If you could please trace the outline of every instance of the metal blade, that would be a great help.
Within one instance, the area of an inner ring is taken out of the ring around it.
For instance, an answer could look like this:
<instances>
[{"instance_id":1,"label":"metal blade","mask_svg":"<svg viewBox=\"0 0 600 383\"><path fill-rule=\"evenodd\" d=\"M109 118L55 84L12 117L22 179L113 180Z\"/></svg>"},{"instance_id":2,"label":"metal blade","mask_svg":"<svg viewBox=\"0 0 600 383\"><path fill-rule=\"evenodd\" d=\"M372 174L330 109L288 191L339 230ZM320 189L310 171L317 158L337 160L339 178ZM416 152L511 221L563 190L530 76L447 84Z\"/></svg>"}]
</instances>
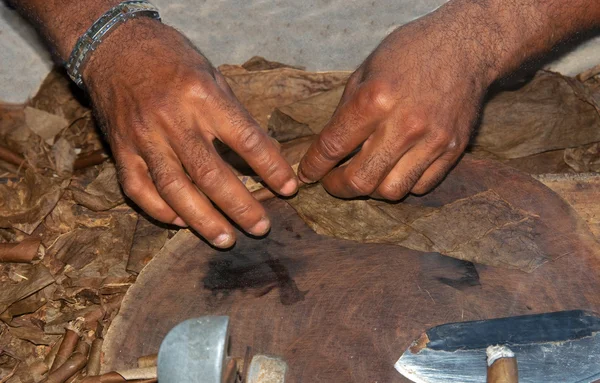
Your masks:
<instances>
[{"instance_id":1,"label":"metal blade","mask_svg":"<svg viewBox=\"0 0 600 383\"><path fill-rule=\"evenodd\" d=\"M413 343L394 366L402 375L418 383L458 382L465 383L484 383L486 379L486 349L488 345L503 344L508 345L517 357L519 372L519 382L524 383L576 383L593 382L600 379L600 318L583 311L563 312L442 325L429 330Z\"/></svg>"},{"instance_id":2,"label":"metal blade","mask_svg":"<svg viewBox=\"0 0 600 383\"><path fill-rule=\"evenodd\" d=\"M229 318L225 316L206 316L199 318L186 320L173 328L164 339L160 347L158 355L158 378L161 383L221 383L225 364L229 334Z\"/></svg>"}]
</instances>

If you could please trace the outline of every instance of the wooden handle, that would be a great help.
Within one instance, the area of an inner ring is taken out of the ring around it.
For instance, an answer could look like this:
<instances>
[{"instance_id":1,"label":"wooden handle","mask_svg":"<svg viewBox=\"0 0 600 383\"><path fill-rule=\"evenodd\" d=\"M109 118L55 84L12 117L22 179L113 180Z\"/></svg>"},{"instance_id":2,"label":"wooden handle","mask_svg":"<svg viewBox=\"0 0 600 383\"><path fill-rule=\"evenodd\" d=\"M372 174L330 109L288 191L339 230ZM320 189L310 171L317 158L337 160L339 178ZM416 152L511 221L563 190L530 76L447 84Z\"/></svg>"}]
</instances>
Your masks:
<instances>
[{"instance_id":1,"label":"wooden handle","mask_svg":"<svg viewBox=\"0 0 600 383\"><path fill-rule=\"evenodd\" d=\"M502 358L495 361L492 365L488 367L487 374L487 383L518 383L518 371L516 358Z\"/></svg>"},{"instance_id":2,"label":"wooden handle","mask_svg":"<svg viewBox=\"0 0 600 383\"><path fill-rule=\"evenodd\" d=\"M516 358L513 352L507 346L490 346L487 350L488 363L487 376L487 383L518 383L518 367Z\"/></svg>"}]
</instances>

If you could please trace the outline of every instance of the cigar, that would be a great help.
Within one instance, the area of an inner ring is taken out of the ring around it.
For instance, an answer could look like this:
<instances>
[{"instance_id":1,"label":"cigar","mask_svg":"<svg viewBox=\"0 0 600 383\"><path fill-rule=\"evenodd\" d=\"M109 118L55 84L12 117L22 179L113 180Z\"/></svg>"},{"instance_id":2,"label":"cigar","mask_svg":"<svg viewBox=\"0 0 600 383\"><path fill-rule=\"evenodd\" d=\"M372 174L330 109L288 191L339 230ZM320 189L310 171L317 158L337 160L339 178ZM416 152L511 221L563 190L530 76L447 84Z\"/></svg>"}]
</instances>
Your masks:
<instances>
[{"instance_id":1,"label":"cigar","mask_svg":"<svg viewBox=\"0 0 600 383\"><path fill-rule=\"evenodd\" d=\"M37 254L41 241L39 238L28 238L18 243L4 243L0 244L0 262L30 263Z\"/></svg>"},{"instance_id":2,"label":"cigar","mask_svg":"<svg viewBox=\"0 0 600 383\"><path fill-rule=\"evenodd\" d=\"M518 369L516 357L512 351L506 346L499 345L495 346L489 346L487 349L487 361L488 365L487 374L487 383L518 383Z\"/></svg>"},{"instance_id":3,"label":"cigar","mask_svg":"<svg viewBox=\"0 0 600 383\"><path fill-rule=\"evenodd\" d=\"M77 352L72 354L62 365L50 373L47 378L39 383L63 383L81 370L85 365L88 359L82 354Z\"/></svg>"},{"instance_id":4,"label":"cigar","mask_svg":"<svg viewBox=\"0 0 600 383\"><path fill-rule=\"evenodd\" d=\"M138 358L138 367L141 368L152 367L157 366L157 362L158 354L153 354L144 356Z\"/></svg>"},{"instance_id":5,"label":"cigar","mask_svg":"<svg viewBox=\"0 0 600 383\"><path fill-rule=\"evenodd\" d=\"M88 363L86 368L87 376L90 377L99 375L101 366L100 364L102 344L103 344L103 338L96 338L92 343L89 355Z\"/></svg>"},{"instance_id":6,"label":"cigar","mask_svg":"<svg viewBox=\"0 0 600 383\"><path fill-rule=\"evenodd\" d=\"M64 336L57 353L54 359L50 372L58 370L69 358L74 351L80 339L78 332L71 328L67 328Z\"/></svg>"}]
</instances>

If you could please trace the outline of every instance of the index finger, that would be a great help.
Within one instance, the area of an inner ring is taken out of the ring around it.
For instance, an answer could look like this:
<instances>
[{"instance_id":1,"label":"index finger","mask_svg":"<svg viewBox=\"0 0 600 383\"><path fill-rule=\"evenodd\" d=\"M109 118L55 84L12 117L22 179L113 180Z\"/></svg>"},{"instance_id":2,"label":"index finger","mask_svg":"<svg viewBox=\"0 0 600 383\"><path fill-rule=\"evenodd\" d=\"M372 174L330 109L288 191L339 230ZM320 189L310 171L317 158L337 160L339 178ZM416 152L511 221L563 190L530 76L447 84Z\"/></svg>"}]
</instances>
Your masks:
<instances>
[{"instance_id":1,"label":"index finger","mask_svg":"<svg viewBox=\"0 0 600 383\"><path fill-rule=\"evenodd\" d=\"M362 83L348 100L338 107L332 118L320 134L318 139L313 143L300 163L298 175L303 182L310 183L320 180L335 166L363 143L373 132L377 123L383 116L388 108L388 103L379 96L380 92L378 85Z\"/></svg>"}]
</instances>

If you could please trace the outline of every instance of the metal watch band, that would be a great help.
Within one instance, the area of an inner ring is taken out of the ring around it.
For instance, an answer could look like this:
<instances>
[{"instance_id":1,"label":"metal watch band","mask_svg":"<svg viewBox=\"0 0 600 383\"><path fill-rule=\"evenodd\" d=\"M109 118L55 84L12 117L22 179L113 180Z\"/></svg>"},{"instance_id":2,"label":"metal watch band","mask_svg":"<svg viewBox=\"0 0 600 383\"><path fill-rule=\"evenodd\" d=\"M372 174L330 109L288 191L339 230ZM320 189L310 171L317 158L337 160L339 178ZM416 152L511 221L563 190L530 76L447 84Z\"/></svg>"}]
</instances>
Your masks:
<instances>
[{"instance_id":1,"label":"metal watch band","mask_svg":"<svg viewBox=\"0 0 600 383\"><path fill-rule=\"evenodd\" d=\"M82 70L84 66L89 59L91 54L95 49L108 35L117 25L121 24L130 19L142 16L149 17L160 21L160 16L157 8L147 1L143 0L138 0L134 1L125 1L112 8L99 18L78 40L65 65L67 72L70 77L79 87L83 88Z\"/></svg>"}]
</instances>

